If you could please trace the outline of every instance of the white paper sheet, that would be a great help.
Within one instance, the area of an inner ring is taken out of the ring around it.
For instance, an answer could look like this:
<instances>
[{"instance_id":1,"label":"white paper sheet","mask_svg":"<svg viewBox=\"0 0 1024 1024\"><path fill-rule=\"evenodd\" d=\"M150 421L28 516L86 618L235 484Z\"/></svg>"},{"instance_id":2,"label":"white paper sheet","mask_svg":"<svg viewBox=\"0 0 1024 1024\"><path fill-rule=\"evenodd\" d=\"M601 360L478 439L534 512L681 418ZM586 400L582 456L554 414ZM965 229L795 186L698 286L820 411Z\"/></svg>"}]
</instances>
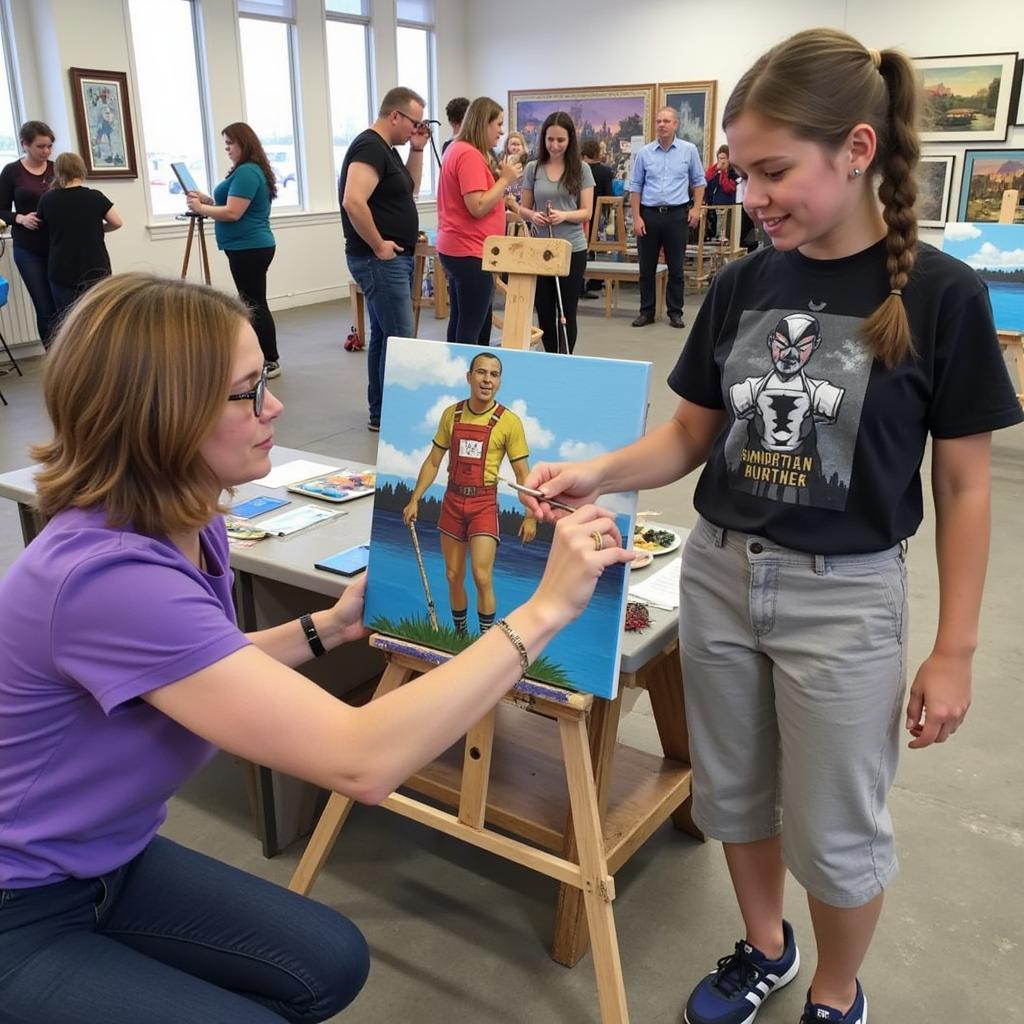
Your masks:
<instances>
[{"instance_id":1,"label":"white paper sheet","mask_svg":"<svg viewBox=\"0 0 1024 1024\"><path fill-rule=\"evenodd\" d=\"M332 464L324 464L302 459L290 461L275 467L264 477L253 481L257 485L270 488L282 487L320 475L337 471L342 467Z\"/></svg>"},{"instance_id":2,"label":"white paper sheet","mask_svg":"<svg viewBox=\"0 0 1024 1024\"><path fill-rule=\"evenodd\" d=\"M628 596L666 610L676 610L679 605L679 595L681 560L677 556L661 569L642 582L630 588Z\"/></svg>"},{"instance_id":3,"label":"white paper sheet","mask_svg":"<svg viewBox=\"0 0 1024 1024\"><path fill-rule=\"evenodd\" d=\"M310 505L302 505L260 521L258 527L273 536L286 536L319 522L342 515L348 514L342 509L331 509Z\"/></svg>"}]
</instances>

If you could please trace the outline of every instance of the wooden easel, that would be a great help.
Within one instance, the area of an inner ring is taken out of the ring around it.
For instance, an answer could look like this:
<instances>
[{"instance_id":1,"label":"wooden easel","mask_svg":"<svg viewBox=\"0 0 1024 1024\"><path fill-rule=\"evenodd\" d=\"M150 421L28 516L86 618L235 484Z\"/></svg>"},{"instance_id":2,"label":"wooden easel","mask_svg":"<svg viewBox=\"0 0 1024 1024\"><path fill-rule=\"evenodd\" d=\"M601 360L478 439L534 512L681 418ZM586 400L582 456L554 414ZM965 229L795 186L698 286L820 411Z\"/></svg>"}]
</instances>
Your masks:
<instances>
[{"instance_id":1,"label":"wooden easel","mask_svg":"<svg viewBox=\"0 0 1024 1024\"><path fill-rule=\"evenodd\" d=\"M1017 376L1017 397L1024 408L1024 332L998 331L999 342L1002 350L1008 354L1014 365ZM1019 190L1010 189L1003 192L999 218L999 224L1013 224L1020 197Z\"/></svg>"},{"instance_id":2,"label":"wooden easel","mask_svg":"<svg viewBox=\"0 0 1024 1024\"><path fill-rule=\"evenodd\" d=\"M593 252L627 252L627 236L625 220L623 196L602 196L597 198L593 214L588 249Z\"/></svg>"},{"instance_id":3,"label":"wooden easel","mask_svg":"<svg viewBox=\"0 0 1024 1024\"><path fill-rule=\"evenodd\" d=\"M554 959L572 967L592 943L602 1024L629 1024L612 904L615 895L613 874L666 819L699 837L689 816L690 773L678 654L674 643L620 684L647 687L666 758L633 752L634 765L623 764L616 813L608 812L621 697L606 700L523 679L467 734L460 763L453 763L453 750L412 777L403 787L458 808L457 816L397 791L381 802L382 807L557 880L561 884L553 948ZM509 275L503 344L511 348L527 348L537 277L568 273L571 248L566 240L490 236L485 240L483 268ZM351 799L333 792L288 887L308 895L354 803ZM375 634L369 644L387 655L389 662L374 696L376 700L450 658L449 654ZM561 767L568 792L568 809L559 800L558 785L551 773L556 757L537 734L553 721L557 724ZM489 824L524 839L499 833Z\"/></svg>"},{"instance_id":4,"label":"wooden easel","mask_svg":"<svg viewBox=\"0 0 1024 1024\"><path fill-rule=\"evenodd\" d=\"M204 231L204 223L206 218L202 215L189 213L184 215L189 219L189 227L181 274L182 279L187 279L194 236L198 222L198 233L200 260L204 283L210 286L211 280L209 260Z\"/></svg>"}]
</instances>

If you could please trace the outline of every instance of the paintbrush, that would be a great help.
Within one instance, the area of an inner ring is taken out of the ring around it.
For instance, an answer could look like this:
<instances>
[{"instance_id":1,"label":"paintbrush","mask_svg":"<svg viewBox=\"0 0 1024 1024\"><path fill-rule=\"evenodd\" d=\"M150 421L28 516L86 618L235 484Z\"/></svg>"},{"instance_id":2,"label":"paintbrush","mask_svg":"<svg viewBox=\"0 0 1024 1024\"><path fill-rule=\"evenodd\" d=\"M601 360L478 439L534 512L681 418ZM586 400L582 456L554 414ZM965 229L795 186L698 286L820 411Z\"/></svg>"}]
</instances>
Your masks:
<instances>
[{"instance_id":1,"label":"paintbrush","mask_svg":"<svg viewBox=\"0 0 1024 1024\"><path fill-rule=\"evenodd\" d=\"M528 487L499 476L498 479L512 488L517 491L547 503L553 508L566 511L571 513L577 511L576 507L572 506L553 498L547 497L542 491Z\"/></svg>"}]
</instances>

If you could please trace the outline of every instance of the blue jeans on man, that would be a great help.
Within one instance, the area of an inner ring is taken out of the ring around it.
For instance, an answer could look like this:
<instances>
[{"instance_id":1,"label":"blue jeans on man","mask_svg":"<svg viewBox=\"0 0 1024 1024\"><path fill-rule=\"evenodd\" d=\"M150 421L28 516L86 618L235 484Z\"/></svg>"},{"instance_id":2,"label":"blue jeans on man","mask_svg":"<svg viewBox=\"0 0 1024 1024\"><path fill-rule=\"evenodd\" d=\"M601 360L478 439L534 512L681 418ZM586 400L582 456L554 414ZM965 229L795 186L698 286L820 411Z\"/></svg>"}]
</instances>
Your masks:
<instances>
[{"instance_id":1,"label":"blue jeans on man","mask_svg":"<svg viewBox=\"0 0 1024 1024\"><path fill-rule=\"evenodd\" d=\"M411 337L414 332L412 290L414 259L412 254L400 254L389 260L381 260L374 257L347 255L347 262L350 273L363 292L370 323L370 335L368 343L368 383L369 427L379 428L385 368L387 339L392 336Z\"/></svg>"}]
</instances>

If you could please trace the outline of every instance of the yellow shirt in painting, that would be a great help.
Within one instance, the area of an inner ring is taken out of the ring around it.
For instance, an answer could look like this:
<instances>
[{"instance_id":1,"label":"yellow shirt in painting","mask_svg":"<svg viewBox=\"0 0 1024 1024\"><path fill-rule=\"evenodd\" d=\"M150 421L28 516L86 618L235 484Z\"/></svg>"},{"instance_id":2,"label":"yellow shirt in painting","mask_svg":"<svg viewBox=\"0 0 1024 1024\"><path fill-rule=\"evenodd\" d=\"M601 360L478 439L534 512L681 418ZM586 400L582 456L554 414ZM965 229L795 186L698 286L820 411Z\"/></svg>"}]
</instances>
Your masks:
<instances>
[{"instance_id":1,"label":"yellow shirt in painting","mask_svg":"<svg viewBox=\"0 0 1024 1024\"><path fill-rule=\"evenodd\" d=\"M484 476L484 487L497 484L500 465L506 453L511 463L529 457L529 452L522 422L516 414L505 408L491 432L485 461ZM456 404L445 409L433 442L439 449L448 450L450 446L455 416ZM479 415L472 413L467 402L463 407L461 422L477 426L487 426L497 403L493 403L486 411Z\"/></svg>"}]
</instances>

